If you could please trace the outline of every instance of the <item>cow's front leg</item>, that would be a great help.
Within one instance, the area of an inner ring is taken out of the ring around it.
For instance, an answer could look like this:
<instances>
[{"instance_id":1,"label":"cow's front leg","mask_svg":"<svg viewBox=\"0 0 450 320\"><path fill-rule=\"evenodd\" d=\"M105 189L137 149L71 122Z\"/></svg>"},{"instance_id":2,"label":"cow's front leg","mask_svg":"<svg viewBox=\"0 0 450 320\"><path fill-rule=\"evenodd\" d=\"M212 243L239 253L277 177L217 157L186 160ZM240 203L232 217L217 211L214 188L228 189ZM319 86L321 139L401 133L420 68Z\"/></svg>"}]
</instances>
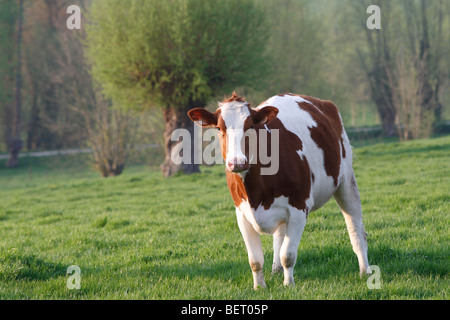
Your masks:
<instances>
[{"instance_id":1,"label":"cow's front leg","mask_svg":"<svg viewBox=\"0 0 450 320\"><path fill-rule=\"evenodd\" d=\"M252 270L255 290L259 287L265 288L266 286L263 273L263 266L264 260L262 246L259 234L255 231L253 227L248 221L243 214L237 207L236 212L238 224L246 245L249 261L250 266Z\"/></svg>"},{"instance_id":2,"label":"cow's front leg","mask_svg":"<svg viewBox=\"0 0 450 320\"><path fill-rule=\"evenodd\" d=\"M305 211L294 209L296 208L290 208L290 214L289 219L286 224L286 233L280 251L281 261L284 271L284 285L294 285L293 271L296 261L298 248L301 238L306 222L306 215Z\"/></svg>"}]
</instances>

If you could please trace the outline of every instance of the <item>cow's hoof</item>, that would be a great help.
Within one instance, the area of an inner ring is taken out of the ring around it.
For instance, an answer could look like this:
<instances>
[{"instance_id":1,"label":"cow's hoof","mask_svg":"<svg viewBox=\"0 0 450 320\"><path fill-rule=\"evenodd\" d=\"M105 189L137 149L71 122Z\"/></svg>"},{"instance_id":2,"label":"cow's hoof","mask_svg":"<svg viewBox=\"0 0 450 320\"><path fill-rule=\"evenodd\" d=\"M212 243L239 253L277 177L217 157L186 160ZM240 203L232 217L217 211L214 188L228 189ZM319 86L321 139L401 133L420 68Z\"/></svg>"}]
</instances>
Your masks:
<instances>
[{"instance_id":1,"label":"cow's hoof","mask_svg":"<svg viewBox=\"0 0 450 320\"><path fill-rule=\"evenodd\" d=\"M359 275L361 279L365 277L367 277L371 275L372 275L372 271L370 267L369 265L369 267L360 269Z\"/></svg>"},{"instance_id":2,"label":"cow's hoof","mask_svg":"<svg viewBox=\"0 0 450 320\"><path fill-rule=\"evenodd\" d=\"M262 289L266 289L266 285L265 282L263 282L259 284L254 284L254 290Z\"/></svg>"},{"instance_id":3,"label":"cow's hoof","mask_svg":"<svg viewBox=\"0 0 450 320\"><path fill-rule=\"evenodd\" d=\"M295 285L294 279L292 278L287 278L289 279L285 279L283 283L285 287L294 287Z\"/></svg>"},{"instance_id":4,"label":"cow's hoof","mask_svg":"<svg viewBox=\"0 0 450 320\"><path fill-rule=\"evenodd\" d=\"M282 265L273 265L272 268L272 275L274 275L278 273L283 272L283 268Z\"/></svg>"}]
</instances>

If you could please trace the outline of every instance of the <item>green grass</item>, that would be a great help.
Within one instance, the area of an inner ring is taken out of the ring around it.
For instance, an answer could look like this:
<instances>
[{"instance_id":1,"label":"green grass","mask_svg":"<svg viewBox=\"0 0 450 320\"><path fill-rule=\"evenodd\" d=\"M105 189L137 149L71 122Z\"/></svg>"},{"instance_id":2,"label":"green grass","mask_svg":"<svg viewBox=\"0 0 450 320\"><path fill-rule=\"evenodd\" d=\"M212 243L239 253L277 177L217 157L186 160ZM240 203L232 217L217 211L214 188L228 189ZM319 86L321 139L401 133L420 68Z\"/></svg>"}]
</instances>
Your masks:
<instances>
[{"instance_id":1,"label":"green grass","mask_svg":"<svg viewBox=\"0 0 450 320\"><path fill-rule=\"evenodd\" d=\"M283 288L281 274L271 276L272 246L270 235L262 237L265 254L264 272L268 289L253 291L252 277L243 240L238 229L233 204L229 195L222 166L204 167L201 174L164 179L159 172L142 165L130 166L120 177L104 179L75 158L43 159L24 159L20 168L11 171L0 166L0 299L9 299L448 299L449 282L450 136L402 143L392 142L355 148L354 165L362 200L365 227L369 234L369 262L381 269L381 289L368 290L365 279L359 279L357 259L352 250L342 215L333 200L321 209L310 214L299 248L298 258L294 273L295 288ZM77 264L81 269L81 290L67 290L67 267Z\"/></svg>"}]
</instances>

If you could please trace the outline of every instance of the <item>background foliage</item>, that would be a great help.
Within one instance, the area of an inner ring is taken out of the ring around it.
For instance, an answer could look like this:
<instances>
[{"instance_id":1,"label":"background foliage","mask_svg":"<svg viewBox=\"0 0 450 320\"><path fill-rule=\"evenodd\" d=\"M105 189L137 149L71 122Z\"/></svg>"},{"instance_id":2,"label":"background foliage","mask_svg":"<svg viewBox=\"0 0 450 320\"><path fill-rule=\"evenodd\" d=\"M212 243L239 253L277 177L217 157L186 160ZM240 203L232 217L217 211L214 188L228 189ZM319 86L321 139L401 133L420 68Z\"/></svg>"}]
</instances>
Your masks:
<instances>
[{"instance_id":1,"label":"background foliage","mask_svg":"<svg viewBox=\"0 0 450 320\"><path fill-rule=\"evenodd\" d=\"M382 31L368 31L365 25L368 15L365 11L369 2L325 0L255 1L255 11L245 20L241 18L249 4L241 1L222 1L219 9L209 1L160 1L158 6L152 6L150 1L132 1L126 6L123 1L95 1L96 9L90 14L91 0L39 0L24 1L23 78L22 135L25 150L85 147L89 140L85 131L83 118L71 108L70 95L86 95L89 88L74 88L66 70L85 61L79 40L89 28L104 27L105 33L120 30L114 37L91 35L97 45L92 46L91 56L96 56L100 46L106 46L110 54L92 70L101 79L115 73L114 81L102 81L104 91L136 109L144 109L161 100L164 90L144 78L173 78L179 85L168 98L183 104L191 98L214 96L206 101L212 110L216 102L236 88L256 105L271 95L286 91L310 95L335 101L340 108L346 127L381 125L381 120L374 97L382 97L371 92L371 81L364 66L374 68L379 64L368 59L376 51L384 52L383 45L371 47L367 40L368 35L385 34L392 57L392 73L405 80L403 94L411 98L415 83L407 83L406 79L419 79L412 50L418 46L422 24L420 20L421 1L378 1L382 14ZM450 51L449 28L449 2L440 0L427 2L427 22L430 44L431 72L439 71L439 76L433 80L433 87L439 86L438 98L441 108L437 122L450 119L449 104L449 61L444 54ZM16 0L2 0L2 21L0 62L3 97L0 102L1 121L0 150L5 152L12 112L8 98L14 85L14 77L8 76L8 70L14 67L15 62L8 57L15 48L14 34L8 34L8 26L13 32L15 23L14 14L7 14L7 7L17 7ZM79 4L83 11L81 31L66 30L66 7L71 4ZM247 34L243 28L241 37L227 37L227 26L231 23L235 25L260 28L258 34ZM199 51L209 47L224 50L212 60L192 59ZM163 131L161 114L146 111L140 117L154 117L156 123L153 130ZM221 38L203 37L188 37L187 30L194 30L191 34L206 35L216 29ZM254 55L250 61L252 65L243 64L233 65L237 51L242 55L242 61ZM264 57L260 57L261 45L259 40L264 32L268 32ZM407 123L407 111L401 111L394 120L398 124ZM82 74L83 82L90 85L90 73ZM247 67L254 70L252 79L246 79ZM220 10L231 12L236 5L240 10L223 15ZM166 56L176 63L168 68ZM182 95L184 89L188 89L194 96ZM138 94L127 94L133 87ZM226 76L230 82L218 81ZM150 40L155 41L155 46L148 45ZM139 74L140 65L146 73ZM126 46L119 41L126 39ZM154 72L157 64L160 72ZM158 142L146 140L141 143ZM115 90L120 85L122 90Z\"/></svg>"}]
</instances>

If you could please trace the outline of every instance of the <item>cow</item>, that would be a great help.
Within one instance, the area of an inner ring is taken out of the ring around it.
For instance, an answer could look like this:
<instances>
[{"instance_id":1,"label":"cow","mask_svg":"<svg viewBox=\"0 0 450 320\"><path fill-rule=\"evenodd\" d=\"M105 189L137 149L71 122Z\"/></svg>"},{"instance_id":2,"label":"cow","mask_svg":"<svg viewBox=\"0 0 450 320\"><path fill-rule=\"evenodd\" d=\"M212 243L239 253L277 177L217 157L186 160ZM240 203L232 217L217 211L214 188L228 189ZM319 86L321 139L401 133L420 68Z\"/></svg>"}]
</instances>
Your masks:
<instances>
[{"instance_id":1,"label":"cow","mask_svg":"<svg viewBox=\"0 0 450 320\"><path fill-rule=\"evenodd\" d=\"M273 258L272 273L284 272L284 285L294 285L293 271L296 261L298 248L306 222L309 213L321 208L333 195L344 216L352 247L358 259L360 275L371 273L367 256L367 236L363 223L360 197L352 165L352 149L338 109L332 102L308 96L289 93L273 96L253 109L245 99L233 92L232 96L220 102L217 111L213 113L201 108L192 109L187 113L193 121L204 127L216 126L223 157L225 161L227 184L236 208L237 221L247 249L249 262L253 275L254 289L266 287L263 272L263 251L259 234L273 235ZM249 160L249 150L242 141L244 136L250 129L255 131L257 139L261 139L263 131L269 137L278 129L278 142L273 146L268 138L266 143L270 153L278 147L279 165L276 173L269 175L262 175L263 164L258 159Z\"/></svg>"}]
</instances>

